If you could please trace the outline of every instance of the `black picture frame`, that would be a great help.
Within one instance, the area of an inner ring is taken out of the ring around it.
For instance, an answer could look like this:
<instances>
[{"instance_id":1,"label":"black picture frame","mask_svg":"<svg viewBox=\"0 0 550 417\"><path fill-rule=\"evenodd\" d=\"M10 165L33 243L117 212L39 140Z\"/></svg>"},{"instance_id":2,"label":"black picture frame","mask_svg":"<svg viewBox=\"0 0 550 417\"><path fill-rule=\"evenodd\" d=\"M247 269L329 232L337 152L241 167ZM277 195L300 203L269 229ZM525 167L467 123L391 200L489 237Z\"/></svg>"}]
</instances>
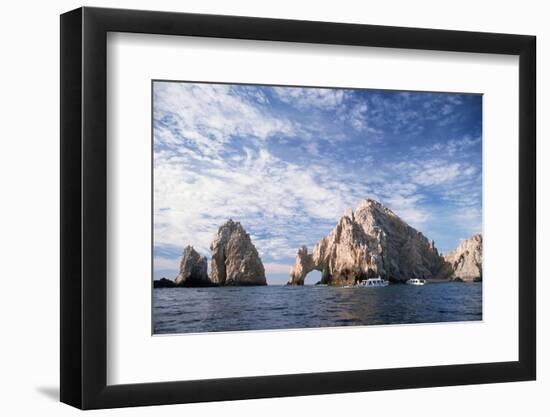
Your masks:
<instances>
[{"instance_id":1,"label":"black picture frame","mask_svg":"<svg viewBox=\"0 0 550 417\"><path fill-rule=\"evenodd\" d=\"M83 7L61 15L61 309L60 393L62 402L84 409L105 408L321 394L532 380L536 378L536 83L536 38L531 36L364 25L242 17ZM106 280L107 212L107 180L106 41L108 32L121 32L327 44L516 55L519 59L519 277L519 361L506 362L264 376L119 385L107 386L107 284Z\"/></svg>"}]
</instances>

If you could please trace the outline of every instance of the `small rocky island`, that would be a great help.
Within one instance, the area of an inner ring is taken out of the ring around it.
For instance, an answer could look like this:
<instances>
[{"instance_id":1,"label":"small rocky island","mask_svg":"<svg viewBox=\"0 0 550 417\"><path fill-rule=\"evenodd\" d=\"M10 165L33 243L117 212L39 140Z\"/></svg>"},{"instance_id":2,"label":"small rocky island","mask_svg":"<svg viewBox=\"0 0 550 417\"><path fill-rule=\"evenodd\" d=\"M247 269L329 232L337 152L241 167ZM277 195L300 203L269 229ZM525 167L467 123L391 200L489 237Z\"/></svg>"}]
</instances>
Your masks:
<instances>
[{"instance_id":1,"label":"small rocky island","mask_svg":"<svg viewBox=\"0 0 550 417\"><path fill-rule=\"evenodd\" d=\"M172 288L176 286L174 281L168 279L164 277L159 280L154 280L153 283L153 287L156 288Z\"/></svg>"},{"instance_id":2,"label":"small rocky island","mask_svg":"<svg viewBox=\"0 0 550 417\"><path fill-rule=\"evenodd\" d=\"M320 284L337 285L352 285L360 280L372 277L381 276L392 282L404 282L411 277L435 280L481 280L481 236L477 235L464 242L446 257L440 255L433 241L428 240L423 234L407 224L388 208L373 199L366 199L354 210L348 209L331 232L325 237L318 241L311 254L304 245L298 250L295 263L291 270L288 285L304 285L305 276L311 271L317 270L322 272Z\"/></svg>"}]
</instances>

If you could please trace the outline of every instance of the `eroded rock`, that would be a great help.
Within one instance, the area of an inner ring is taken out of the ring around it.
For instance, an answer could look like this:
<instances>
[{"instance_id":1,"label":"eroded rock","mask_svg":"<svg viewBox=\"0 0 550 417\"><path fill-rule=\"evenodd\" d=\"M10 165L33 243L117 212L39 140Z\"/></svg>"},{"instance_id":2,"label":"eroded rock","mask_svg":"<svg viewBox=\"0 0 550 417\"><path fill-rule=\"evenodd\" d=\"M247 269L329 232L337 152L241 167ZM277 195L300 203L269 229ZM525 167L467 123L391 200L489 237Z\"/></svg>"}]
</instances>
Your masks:
<instances>
[{"instance_id":1,"label":"eroded rock","mask_svg":"<svg viewBox=\"0 0 550 417\"><path fill-rule=\"evenodd\" d=\"M223 225L219 229L216 237L212 243L210 248L212 252L211 269L211 281L217 285L267 285L264 267L257 251L251 240L249 235L244 229L241 224L230 219Z\"/></svg>"},{"instance_id":2,"label":"eroded rock","mask_svg":"<svg viewBox=\"0 0 550 417\"><path fill-rule=\"evenodd\" d=\"M459 281L480 281L482 278L482 272L483 240L481 234L476 234L461 242L456 249L444 256L445 264L442 269L442 275L443 277Z\"/></svg>"},{"instance_id":3,"label":"eroded rock","mask_svg":"<svg viewBox=\"0 0 550 417\"><path fill-rule=\"evenodd\" d=\"M192 246L185 246L180 264L179 273L175 281L175 286L186 287L200 287L211 286L213 285L207 274L207 260L205 256L201 256Z\"/></svg>"}]
</instances>

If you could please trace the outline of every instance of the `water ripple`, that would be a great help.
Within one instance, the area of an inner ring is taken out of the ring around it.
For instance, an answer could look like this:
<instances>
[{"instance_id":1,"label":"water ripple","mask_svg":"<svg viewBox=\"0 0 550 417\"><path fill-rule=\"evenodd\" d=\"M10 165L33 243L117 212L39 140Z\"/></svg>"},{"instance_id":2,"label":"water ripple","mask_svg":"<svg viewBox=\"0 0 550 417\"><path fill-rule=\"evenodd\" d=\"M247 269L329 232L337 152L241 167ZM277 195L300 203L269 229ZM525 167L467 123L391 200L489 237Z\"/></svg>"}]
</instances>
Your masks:
<instances>
[{"instance_id":1,"label":"water ripple","mask_svg":"<svg viewBox=\"0 0 550 417\"><path fill-rule=\"evenodd\" d=\"M404 285L391 285L385 288L369 289L350 289L308 286L300 287L273 286L259 287L196 288L161 288L153 290L153 310L154 330L156 334L274 329L286 329L362 325L448 322L482 320L482 285L478 283L437 283L420 288Z\"/></svg>"}]
</instances>

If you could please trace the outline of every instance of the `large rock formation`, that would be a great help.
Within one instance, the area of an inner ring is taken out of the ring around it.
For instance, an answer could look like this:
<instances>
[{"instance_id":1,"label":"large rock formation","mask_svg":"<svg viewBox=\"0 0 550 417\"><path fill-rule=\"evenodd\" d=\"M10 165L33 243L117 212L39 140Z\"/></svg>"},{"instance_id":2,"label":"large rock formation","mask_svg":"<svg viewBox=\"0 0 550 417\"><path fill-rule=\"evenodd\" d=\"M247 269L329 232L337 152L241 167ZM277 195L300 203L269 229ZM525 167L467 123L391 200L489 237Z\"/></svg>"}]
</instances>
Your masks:
<instances>
[{"instance_id":1,"label":"large rock formation","mask_svg":"<svg viewBox=\"0 0 550 417\"><path fill-rule=\"evenodd\" d=\"M201 256L192 246L185 246L183 254L180 264L179 273L175 281L175 286L190 287L204 287L213 285L208 276L207 271L207 260L205 256Z\"/></svg>"},{"instance_id":2,"label":"large rock formation","mask_svg":"<svg viewBox=\"0 0 550 417\"><path fill-rule=\"evenodd\" d=\"M457 248L448 254L444 256L445 264L442 269L442 276L451 279L456 279L464 281L480 281L482 278L482 250L483 240L481 234L477 234L461 242Z\"/></svg>"},{"instance_id":3,"label":"large rock formation","mask_svg":"<svg viewBox=\"0 0 550 417\"><path fill-rule=\"evenodd\" d=\"M421 233L407 224L394 213L380 203L371 199L366 199L353 211L349 208L329 235L318 241L310 255L305 246L299 249L294 267L292 267L288 284L303 285L306 274L313 270L318 270L322 272L321 282L325 284L342 285L352 284L362 279L379 275L391 281L404 281L412 277L429 279L436 277L442 267L443 261L432 241L430 241Z\"/></svg>"},{"instance_id":4,"label":"large rock formation","mask_svg":"<svg viewBox=\"0 0 550 417\"><path fill-rule=\"evenodd\" d=\"M265 274L264 267L256 249L247 233L239 222L235 222L231 219L219 228L218 233L210 248L212 252L211 269L211 281L216 285L267 285Z\"/></svg>"}]
</instances>

